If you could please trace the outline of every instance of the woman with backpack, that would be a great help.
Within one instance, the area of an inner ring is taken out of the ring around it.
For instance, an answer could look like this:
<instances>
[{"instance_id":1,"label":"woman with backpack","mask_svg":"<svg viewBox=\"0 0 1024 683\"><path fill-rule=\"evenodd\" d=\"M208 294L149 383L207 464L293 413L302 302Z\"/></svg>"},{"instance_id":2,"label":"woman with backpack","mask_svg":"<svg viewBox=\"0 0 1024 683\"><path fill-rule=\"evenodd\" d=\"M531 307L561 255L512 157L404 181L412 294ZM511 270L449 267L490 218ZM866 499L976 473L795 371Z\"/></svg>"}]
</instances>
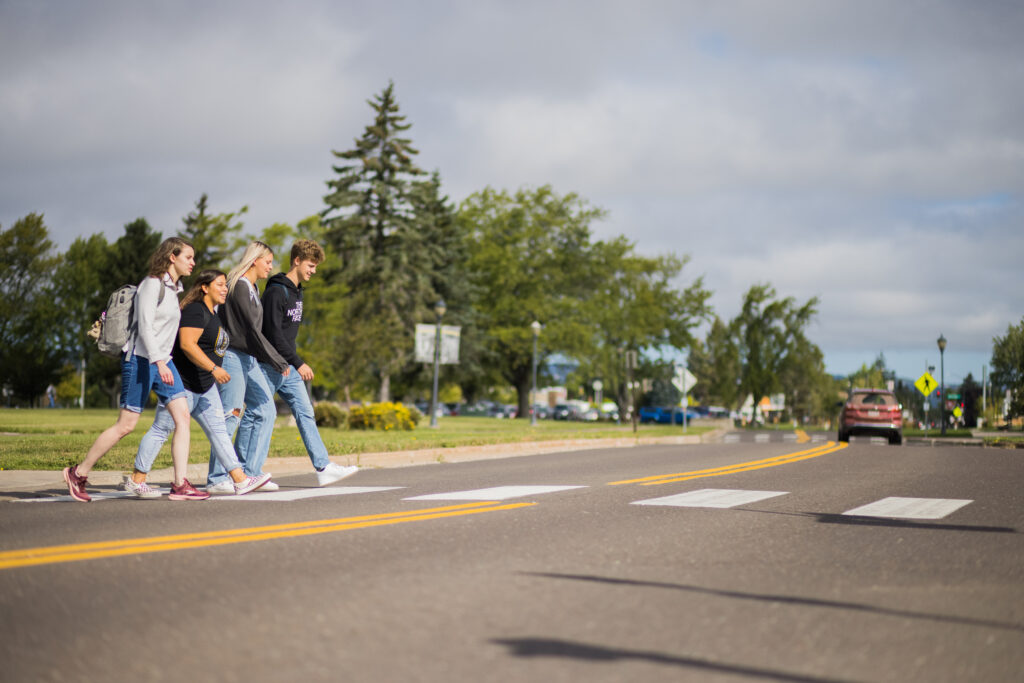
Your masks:
<instances>
[{"instance_id":1,"label":"woman with backpack","mask_svg":"<svg viewBox=\"0 0 1024 683\"><path fill-rule=\"evenodd\" d=\"M273 253L265 243L254 241L248 245L239 264L227 276L228 293L227 300L218 310L218 314L230 337L229 345L223 359L223 368L230 376L230 381L218 385L225 415L226 428L230 436L238 427L234 442L238 460L242 463L246 476L259 477L268 452L276 414L273 391L260 367L260 362L266 363L286 377L289 371L288 363L262 333L263 310L256 282L268 277L273 267ZM234 494L234 487L224 467L212 451L206 489L207 493ZM261 487L262 492L279 489L276 483L269 481Z\"/></svg>"},{"instance_id":2,"label":"woman with backpack","mask_svg":"<svg viewBox=\"0 0 1024 683\"><path fill-rule=\"evenodd\" d=\"M228 348L229 337L215 311L217 306L224 304L228 291L226 274L218 270L210 269L201 272L181 302L181 317L178 334L171 356L178 368L185 388L191 414L202 427L221 466L228 471L233 481L233 493L243 495L264 486L271 478L269 474L245 476L227 431L219 391L216 385L226 383L232 378L222 367L224 356ZM160 498L160 491L149 487L145 480L160 449L175 428L175 423L166 407L159 404L153 425L140 442L135 464L135 471L125 483L125 489L141 498Z\"/></svg>"},{"instance_id":3,"label":"woman with backpack","mask_svg":"<svg viewBox=\"0 0 1024 683\"><path fill-rule=\"evenodd\" d=\"M189 453L189 412L182 381L171 357L180 317L177 296L182 288L180 278L190 274L194 266L194 249L190 243L173 236L163 241L151 258L150 271L136 289L134 304L134 328L123 348L121 357L122 381L119 416L115 424L100 434L80 464L63 469L63 475L73 500L88 502L92 499L86 491L87 477L96 462L124 437L133 431L152 389L165 406L176 426L172 447L174 478L169 498L173 500L200 500L210 497L206 493L198 491L185 477Z\"/></svg>"}]
</instances>

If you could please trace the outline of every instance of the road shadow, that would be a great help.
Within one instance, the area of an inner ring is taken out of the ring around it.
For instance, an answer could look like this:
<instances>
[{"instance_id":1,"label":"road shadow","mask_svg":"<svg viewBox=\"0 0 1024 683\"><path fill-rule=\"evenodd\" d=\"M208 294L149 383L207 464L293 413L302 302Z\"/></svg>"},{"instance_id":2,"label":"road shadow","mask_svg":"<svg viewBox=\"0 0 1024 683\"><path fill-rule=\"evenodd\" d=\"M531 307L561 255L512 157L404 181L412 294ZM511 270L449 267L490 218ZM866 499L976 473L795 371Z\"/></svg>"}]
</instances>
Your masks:
<instances>
[{"instance_id":1,"label":"road shadow","mask_svg":"<svg viewBox=\"0 0 1024 683\"><path fill-rule=\"evenodd\" d=\"M856 515L810 512L790 512L737 507L736 511L799 517L814 519L817 523L861 526L865 526L942 531L951 531L1016 534L1020 532L1015 528L1003 526L953 524L931 521L918 521L903 519Z\"/></svg>"},{"instance_id":2,"label":"road shadow","mask_svg":"<svg viewBox=\"0 0 1024 683\"><path fill-rule=\"evenodd\" d=\"M511 655L518 657L549 657L597 662L613 662L625 660L634 660L706 671L797 683L841 683L840 679L828 679L780 671L716 662L690 657L684 657L657 652L608 647L563 640L542 638L506 638L490 640L491 642L508 648Z\"/></svg>"},{"instance_id":3,"label":"road shadow","mask_svg":"<svg viewBox=\"0 0 1024 683\"><path fill-rule=\"evenodd\" d=\"M815 513L803 513L809 516L813 517L820 523L850 525L875 526L910 529L957 531L993 533L1018 533L1017 529L1012 527L965 525L929 522L919 522L906 520L850 515Z\"/></svg>"},{"instance_id":4,"label":"road shadow","mask_svg":"<svg viewBox=\"0 0 1024 683\"><path fill-rule=\"evenodd\" d=\"M572 574L536 572L520 572L524 575L543 578L592 582L613 585L674 590L726 598L772 603L788 604L811 607L847 610L889 616L976 627L997 629L1016 632L1024 632L1024 625L997 621L949 615L939 615L864 604L795 596L761 594L672 583Z\"/></svg>"}]
</instances>

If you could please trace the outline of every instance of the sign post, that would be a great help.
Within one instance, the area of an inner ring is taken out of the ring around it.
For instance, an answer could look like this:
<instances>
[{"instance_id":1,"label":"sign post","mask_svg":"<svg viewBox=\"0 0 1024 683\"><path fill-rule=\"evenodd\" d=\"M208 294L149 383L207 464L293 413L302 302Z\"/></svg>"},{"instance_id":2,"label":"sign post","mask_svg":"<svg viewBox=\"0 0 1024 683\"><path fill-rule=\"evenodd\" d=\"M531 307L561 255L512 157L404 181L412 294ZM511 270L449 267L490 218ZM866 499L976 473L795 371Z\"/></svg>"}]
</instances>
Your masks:
<instances>
[{"instance_id":1,"label":"sign post","mask_svg":"<svg viewBox=\"0 0 1024 683\"><path fill-rule=\"evenodd\" d=\"M682 422L684 434L687 430L687 419L688 397L689 392L697 382L696 378L685 366L675 366L675 370L672 383L682 394L681 406L683 411Z\"/></svg>"}]
</instances>

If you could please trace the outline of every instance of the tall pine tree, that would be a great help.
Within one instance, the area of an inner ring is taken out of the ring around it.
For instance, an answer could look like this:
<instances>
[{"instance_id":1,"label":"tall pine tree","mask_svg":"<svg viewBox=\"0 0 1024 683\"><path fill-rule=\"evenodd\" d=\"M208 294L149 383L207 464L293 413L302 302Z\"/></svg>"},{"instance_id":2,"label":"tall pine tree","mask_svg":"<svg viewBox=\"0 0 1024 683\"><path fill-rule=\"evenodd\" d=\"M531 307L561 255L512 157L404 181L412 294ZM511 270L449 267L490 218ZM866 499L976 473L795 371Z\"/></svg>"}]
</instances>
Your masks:
<instances>
[{"instance_id":1,"label":"tall pine tree","mask_svg":"<svg viewBox=\"0 0 1024 683\"><path fill-rule=\"evenodd\" d=\"M416 210L422 206L423 187L415 180L425 173L412 162L418 152L403 135L411 126L400 113L391 83L369 103L376 115L352 150L332 152L341 162L333 167L336 177L327 182L330 193L323 198L327 207L322 213L328 243L343 262L336 275L349 291L349 317L345 335L351 339L347 349L359 364L372 370L379 379L379 399L390 400L390 379L409 360L413 346L413 329L417 320L429 318L428 310L438 296L433 286L435 263L430 229L425 230ZM373 344L363 343L372 338Z\"/></svg>"}]
</instances>

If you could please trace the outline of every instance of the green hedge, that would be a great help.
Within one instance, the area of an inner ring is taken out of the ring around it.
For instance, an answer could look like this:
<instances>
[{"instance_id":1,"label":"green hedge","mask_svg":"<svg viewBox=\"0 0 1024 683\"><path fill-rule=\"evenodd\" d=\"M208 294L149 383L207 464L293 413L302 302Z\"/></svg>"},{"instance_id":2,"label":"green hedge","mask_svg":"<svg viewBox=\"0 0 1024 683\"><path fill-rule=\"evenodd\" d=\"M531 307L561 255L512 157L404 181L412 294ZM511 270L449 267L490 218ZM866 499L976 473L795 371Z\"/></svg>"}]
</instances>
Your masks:
<instances>
[{"instance_id":1,"label":"green hedge","mask_svg":"<svg viewBox=\"0 0 1024 683\"><path fill-rule=\"evenodd\" d=\"M349 412L337 404L326 402L319 402L314 407L314 415L317 426L323 428L347 428L349 421Z\"/></svg>"}]
</instances>

